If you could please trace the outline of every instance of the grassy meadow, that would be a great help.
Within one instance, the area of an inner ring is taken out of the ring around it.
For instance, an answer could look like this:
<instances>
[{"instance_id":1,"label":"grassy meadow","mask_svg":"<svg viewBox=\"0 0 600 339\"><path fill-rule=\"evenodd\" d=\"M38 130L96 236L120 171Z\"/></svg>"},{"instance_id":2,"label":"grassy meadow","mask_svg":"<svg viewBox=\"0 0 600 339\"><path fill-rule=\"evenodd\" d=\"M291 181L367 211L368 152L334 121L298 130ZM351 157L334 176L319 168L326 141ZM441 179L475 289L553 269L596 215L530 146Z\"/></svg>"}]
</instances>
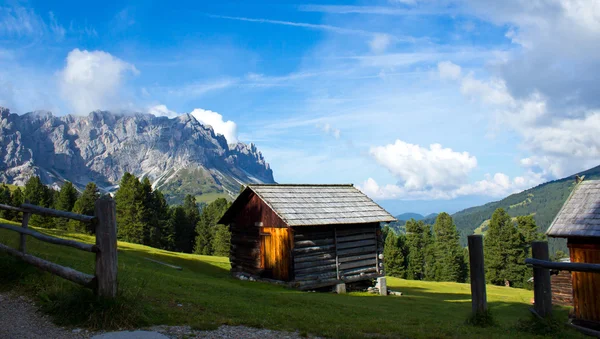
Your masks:
<instances>
[{"instance_id":1,"label":"grassy meadow","mask_svg":"<svg viewBox=\"0 0 600 339\"><path fill-rule=\"evenodd\" d=\"M119 242L119 284L120 294L116 301L97 300L90 291L62 279L40 271L4 254L0 254L0 291L12 290L33 296L42 309L51 315L58 324L94 328L131 328L156 324L177 325L188 324L197 329L212 329L224 324L284 330L329 337L350 338L363 337L404 338L529 338L537 336L526 330L532 328L529 310L532 291L488 285L488 301L495 324L484 328L465 324L470 314L470 288L469 284L411 281L388 277L389 289L404 292L403 296L382 297L365 293L350 293L345 295L303 292L263 283L230 279L228 258L175 253L129 243ZM45 243L28 238L28 253L92 274L94 270L94 254ZM91 236L62 231L37 229L47 234L91 243L95 239ZM17 249L18 234L0 229L0 242ZM560 325L547 335L564 338L581 336L577 333ZM143 259L151 258L184 267L181 272ZM554 313L560 324L567 320L567 309L559 309Z\"/></svg>"}]
</instances>

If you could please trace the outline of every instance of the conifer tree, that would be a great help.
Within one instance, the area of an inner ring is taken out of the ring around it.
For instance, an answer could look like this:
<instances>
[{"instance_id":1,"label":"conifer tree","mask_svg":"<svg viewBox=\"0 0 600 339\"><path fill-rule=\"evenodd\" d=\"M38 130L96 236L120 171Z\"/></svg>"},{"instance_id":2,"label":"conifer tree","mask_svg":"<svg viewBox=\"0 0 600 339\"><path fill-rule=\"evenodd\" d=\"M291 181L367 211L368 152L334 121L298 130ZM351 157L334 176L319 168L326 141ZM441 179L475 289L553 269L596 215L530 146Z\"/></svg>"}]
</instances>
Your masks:
<instances>
[{"instance_id":1,"label":"conifer tree","mask_svg":"<svg viewBox=\"0 0 600 339\"><path fill-rule=\"evenodd\" d=\"M176 206L171 209L170 214L170 225L174 232L174 247L176 251L183 252L191 253L191 243L190 238L194 225L191 225L189 220L186 214L186 211L183 206Z\"/></svg>"},{"instance_id":2,"label":"conifer tree","mask_svg":"<svg viewBox=\"0 0 600 339\"><path fill-rule=\"evenodd\" d=\"M385 239L384 252L384 260L385 274L391 276L402 278L406 278L406 265L404 253L404 236L397 236L392 230L388 231Z\"/></svg>"},{"instance_id":3,"label":"conifer tree","mask_svg":"<svg viewBox=\"0 0 600 339\"><path fill-rule=\"evenodd\" d=\"M231 204L230 202L223 198L219 198L203 208L196 230L197 235L196 238L196 245L193 251L198 254L212 255L214 251L213 245L214 243L213 239L215 235L215 227L218 221L224 214ZM226 244L222 244L222 248L226 246Z\"/></svg>"},{"instance_id":4,"label":"conifer tree","mask_svg":"<svg viewBox=\"0 0 600 339\"><path fill-rule=\"evenodd\" d=\"M73 212L75 213L92 216L94 215L96 201L98 200L100 196L98 188L95 183L91 182L86 185L86 186L80 197L78 198L73 207ZM71 220L69 223L69 228L74 231L90 233L95 233L95 229L92 224Z\"/></svg>"},{"instance_id":5,"label":"conifer tree","mask_svg":"<svg viewBox=\"0 0 600 339\"><path fill-rule=\"evenodd\" d=\"M423 279L426 280L431 281L435 280L435 249L434 238L431 225L421 222L423 229L424 258L423 269L424 275Z\"/></svg>"},{"instance_id":6,"label":"conifer tree","mask_svg":"<svg viewBox=\"0 0 600 339\"><path fill-rule=\"evenodd\" d=\"M66 181L61 188L57 197L55 205L55 209L66 211L72 211L75 203L78 198L78 192L70 181ZM70 219L62 218L55 218L54 220L56 228L66 228L66 227Z\"/></svg>"},{"instance_id":7,"label":"conifer tree","mask_svg":"<svg viewBox=\"0 0 600 339\"><path fill-rule=\"evenodd\" d=\"M144 242L144 232L145 226L143 222L143 191L142 186L138 179L127 171L122 177L119 188L115 195L115 200L117 208L117 220L118 228L117 233L120 240L140 244Z\"/></svg>"},{"instance_id":8,"label":"conifer tree","mask_svg":"<svg viewBox=\"0 0 600 339\"><path fill-rule=\"evenodd\" d=\"M212 242L213 254L216 256L229 256L230 252L231 238L231 233L226 225L217 224L215 227L215 233Z\"/></svg>"},{"instance_id":9,"label":"conifer tree","mask_svg":"<svg viewBox=\"0 0 600 339\"><path fill-rule=\"evenodd\" d=\"M433 227L434 235L434 254L435 258L434 279L437 281L445 281L464 282L465 278L465 266L463 249L460 245L459 240L459 235L450 215L444 212L438 215Z\"/></svg>"},{"instance_id":10,"label":"conifer tree","mask_svg":"<svg viewBox=\"0 0 600 339\"><path fill-rule=\"evenodd\" d=\"M11 194L11 205L17 207L24 203L24 197L23 192L20 187L17 187ZM17 221L15 220L20 219L20 213L13 213L11 219Z\"/></svg>"},{"instance_id":11,"label":"conifer tree","mask_svg":"<svg viewBox=\"0 0 600 339\"><path fill-rule=\"evenodd\" d=\"M43 184L39 176L34 176L29 179L26 184L24 190L24 200L32 204L48 208L52 208L54 204L54 197L55 191ZM32 215L30 220L31 224L40 227L50 228L53 227L54 223L51 217L36 215Z\"/></svg>"},{"instance_id":12,"label":"conifer tree","mask_svg":"<svg viewBox=\"0 0 600 339\"><path fill-rule=\"evenodd\" d=\"M0 204L8 205L12 205L11 202L11 193L9 187L4 184L3 184L1 185L0 186ZM5 210L0 210L0 218L7 219L9 220L12 219L12 215L11 211Z\"/></svg>"},{"instance_id":13,"label":"conifer tree","mask_svg":"<svg viewBox=\"0 0 600 339\"><path fill-rule=\"evenodd\" d=\"M407 279L421 280L425 279L426 269L426 256L429 256L430 242L430 231L428 230L429 226L424 224L423 221L416 221L412 219L406 222L406 245L408 250L407 271Z\"/></svg>"}]
</instances>

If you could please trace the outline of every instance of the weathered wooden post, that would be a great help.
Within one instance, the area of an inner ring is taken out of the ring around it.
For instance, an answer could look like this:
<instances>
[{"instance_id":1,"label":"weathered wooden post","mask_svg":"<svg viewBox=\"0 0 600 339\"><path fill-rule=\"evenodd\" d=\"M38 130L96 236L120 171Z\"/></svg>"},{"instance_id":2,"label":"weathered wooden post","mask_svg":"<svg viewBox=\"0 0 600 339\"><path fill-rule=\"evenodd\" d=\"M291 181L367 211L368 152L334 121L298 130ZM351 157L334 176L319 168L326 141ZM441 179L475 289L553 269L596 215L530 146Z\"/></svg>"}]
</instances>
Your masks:
<instances>
[{"instance_id":1,"label":"weathered wooden post","mask_svg":"<svg viewBox=\"0 0 600 339\"><path fill-rule=\"evenodd\" d=\"M22 253L26 253L26 234L21 233L20 236L20 244L19 249ZM26 212L23 213L22 224L22 228L27 229L28 227L28 223L32 213Z\"/></svg>"},{"instance_id":2,"label":"weathered wooden post","mask_svg":"<svg viewBox=\"0 0 600 339\"><path fill-rule=\"evenodd\" d=\"M96 244L98 251L96 254L96 267L95 276L97 284L96 289L96 294L103 297L114 298L117 293L117 242L116 205L114 200L105 196L97 200L95 204L96 230Z\"/></svg>"},{"instance_id":3,"label":"weathered wooden post","mask_svg":"<svg viewBox=\"0 0 600 339\"><path fill-rule=\"evenodd\" d=\"M473 316L487 312L487 301L485 277L483 241L483 235L470 235L468 238L468 245L470 268L470 276L472 300L472 310Z\"/></svg>"},{"instance_id":4,"label":"weathered wooden post","mask_svg":"<svg viewBox=\"0 0 600 339\"><path fill-rule=\"evenodd\" d=\"M551 315L552 311L552 305L551 282L549 269L541 267L535 266L533 268L534 290L534 307L535 311L540 317L544 318ZM544 241L536 241L532 243L532 258L540 260L549 261L549 254L548 243Z\"/></svg>"}]
</instances>

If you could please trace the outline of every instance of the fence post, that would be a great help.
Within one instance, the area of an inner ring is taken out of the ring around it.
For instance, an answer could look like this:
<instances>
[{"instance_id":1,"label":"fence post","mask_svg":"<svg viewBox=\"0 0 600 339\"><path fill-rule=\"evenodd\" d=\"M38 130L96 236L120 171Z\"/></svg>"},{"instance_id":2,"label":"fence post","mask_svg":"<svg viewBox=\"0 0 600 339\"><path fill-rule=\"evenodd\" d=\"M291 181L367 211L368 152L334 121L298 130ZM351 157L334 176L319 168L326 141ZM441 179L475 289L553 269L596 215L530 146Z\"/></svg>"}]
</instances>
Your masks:
<instances>
[{"instance_id":1,"label":"fence post","mask_svg":"<svg viewBox=\"0 0 600 339\"><path fill-rule=\"evenodd\" d=\"M26 238L27 236L21 232L20 237L20 244L19 248L20 252L25 253L26 251ZM22 228L26 229L28 228L28 224L31 214L32 213L25 212L24 214L23 212L22 223Z\"/></svg>"},{"instance_id":2,"label":"fence post","mask_svg":"<svg viewBox=\"0 0 600 339\"><path fill-rule=\"evenodd\" d=\"M95 204L96 230L96 245L100 251L96 255L96 267L95 276L97 283L96 290L96 294L103 297L114 298L117 293L117 261L116 206L115 201L109 197L104 196L97 200Z\"/></svg>"},{"instance_id":3,"label":"fence post","mask_svg":"<svg viewBox=\"0 0 600 339\"><path fill-rule=\"evenodd\" d=\"M470 268L470 276L472 300L472 311L473 315L482 314L487 311L487 301L485 277L483 241L483 235L468 235L468 242L469 260Z\"/></svg>"},{"instance_id":4,"label":"fence post","mask_svg":"<svg viewBox=\"0 0 600 339\"><path fill-rule=\"evenodd\" d=\"M552 311L552 305L551 282L549 269L535 266L533 268L534 290L534 307L535 311L540 317L544 318L551 315ZM532 243L532 258L540 260L549 261L549 254L548 243L544 241L536 241Z\"/></svg>"}]
</instances>

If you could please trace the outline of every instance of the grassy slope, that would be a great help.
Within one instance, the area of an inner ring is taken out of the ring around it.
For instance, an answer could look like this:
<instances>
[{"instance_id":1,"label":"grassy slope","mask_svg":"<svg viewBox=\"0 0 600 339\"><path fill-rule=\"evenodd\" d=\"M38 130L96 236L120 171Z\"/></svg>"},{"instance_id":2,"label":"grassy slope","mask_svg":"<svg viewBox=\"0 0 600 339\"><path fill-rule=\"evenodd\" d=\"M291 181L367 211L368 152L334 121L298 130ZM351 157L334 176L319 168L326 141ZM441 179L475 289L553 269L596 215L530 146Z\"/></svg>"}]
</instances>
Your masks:
<instances>
[{"instance_id":1,"label":"grassy slope","mask_svg":"<svg viewBox=\"0 0 600 339\"><path fill-rule=\"evenodd\" d=\"M228 274L229 264L227 258L174 253L134 244L119 242L119 290L135 294L135 299L143 305L146 317L145 324L189 324L197 328L213 328L220 324L242 324L255 327L288 330L334 337L367 337L376 335L387 337L532 337L527 333L518 331L515 326L519 319L528 319L532 291L493 286L488 286L488 301L497 323L495 327L481 328L465 325L465 320L470 314L470 288L468 284L410 281L393 278L388 279L389 289L405 292L403 297L382 297L359 293L344 295L302 292L262 283L234 280ZM65 295L78 293L81 289L64 280L22 265L6 255L0 254L0 289L16 289L36 295L41 304L60 304ZM89 273L93 272L94 258L92 254L40 242L30 238L28 242L28 251L39 256ZM94 240L90 236L54 230L43 230L49 234L89 242ZM0 242L17 247L18 234L0 229ZM146 256L183 267L182 272L144 260ZM578 337L577 333L570 331L557 335L561 337ZM556 313L566 321L566 309Z\"/></svg>"}]
</instances>

